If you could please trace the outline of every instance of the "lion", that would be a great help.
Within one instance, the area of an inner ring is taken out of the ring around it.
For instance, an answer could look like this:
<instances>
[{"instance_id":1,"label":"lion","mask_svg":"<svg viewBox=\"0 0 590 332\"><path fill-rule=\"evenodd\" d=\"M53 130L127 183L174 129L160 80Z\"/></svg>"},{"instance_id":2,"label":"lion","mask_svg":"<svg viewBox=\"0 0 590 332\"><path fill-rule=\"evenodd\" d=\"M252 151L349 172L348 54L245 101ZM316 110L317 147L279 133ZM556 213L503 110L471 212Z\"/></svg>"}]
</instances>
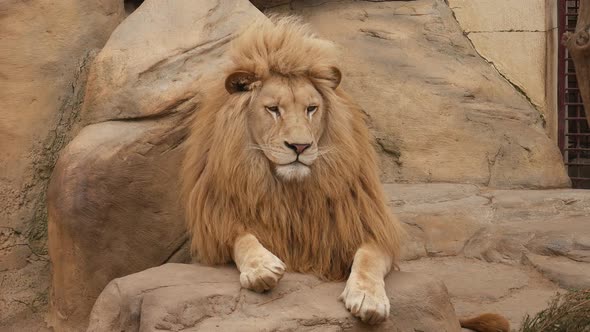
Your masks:
<instances>
[{"instance_id":1,"label":"lion","mask_svg":"<svg viewBox=\"0 0 590 332\"><path fill-rule=\"evenodd\" d=\"M364 113L340 87L342 77L334 45L317 37L300 19L288 16L255 23L232 42L230 61L224 80L216 76L211 80L200 109L193 115L182 171L183 194L185 198L188 228L191 234L191 250L199 262L211 265L234 262L240 272L241 287L258 292L270 290L276 286L286 270L311 274L330 281L348 280L340 298L351 313L366 323L374 324L386 320L390 311L390 303L384 287L384 278L396 264L399 257L402 228L387 206L379 177L377 157Z\"/></svg>"}]
</instances>

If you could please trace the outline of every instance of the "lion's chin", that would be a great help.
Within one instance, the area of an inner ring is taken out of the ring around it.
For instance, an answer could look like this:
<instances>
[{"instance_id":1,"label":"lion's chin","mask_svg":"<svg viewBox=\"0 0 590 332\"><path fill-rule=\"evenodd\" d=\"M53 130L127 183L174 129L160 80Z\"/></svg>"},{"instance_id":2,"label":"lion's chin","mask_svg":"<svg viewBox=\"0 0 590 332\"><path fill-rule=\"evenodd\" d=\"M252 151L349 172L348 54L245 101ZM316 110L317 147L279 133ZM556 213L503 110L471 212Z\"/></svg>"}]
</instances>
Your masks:
<instances>
[{"instance_id":1,"label":"lion's chin","mask_svg":"<svg viewBox=\"0 0 590 332\"><path fill-rule=\"evenodd\" d=\"M276 167L276 174L282 179L288 181L294 181L292 180L300 181L310 175L311 171L309 167L299 162L296 162L291 164L285 165L280 165Z\"/></svg>"}]
</instances>

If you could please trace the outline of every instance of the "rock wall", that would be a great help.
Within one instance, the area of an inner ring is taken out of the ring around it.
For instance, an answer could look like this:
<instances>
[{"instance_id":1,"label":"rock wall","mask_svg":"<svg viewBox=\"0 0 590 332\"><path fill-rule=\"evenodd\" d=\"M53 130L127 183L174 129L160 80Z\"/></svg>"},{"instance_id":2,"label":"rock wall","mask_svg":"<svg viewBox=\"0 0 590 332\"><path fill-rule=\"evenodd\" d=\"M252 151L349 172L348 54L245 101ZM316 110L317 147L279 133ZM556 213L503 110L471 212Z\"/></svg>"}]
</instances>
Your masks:
<instances>
[{"instance_id":1,"label":"rock wall","mask_svg":"<svg viewBox=\"0 0 590 332\"><path fill-rule=\"evenodd\" d=\"M0 6L0 101L2 105L0 115L0 324L10 321L19 320L25 315L45 309L49 277L49 264L46 246L47 213L45 207L45 194L47 183L59 151L69 141L71 128L77 123L78 114L83 97L87 70L95 49L102 47L112 31L124 18L123 1L58 0L54 1L41 0L37 1L3 1Z\"/></svg>"},{"instance_id":2,"label":"rock wall","mask_svg":"<svg viewBox=\"0 0 590 332\"><path fill-rule=\"evenodd\" d=\"M370 117L383 157L384 181L389 182L439 182L470 183L495 187L524 188L567 187L569 183L558 148L546 135L540 113L477 52L456 21L448 5L442 0L420 0L411 2L328 2L318 5L303 1L272 8L272 12L303 15L322 36L334 41L340 46L342 55L343 85L364 108Z\"/></svg>"},{"instance_id":3,"label":"rock wall","mask_svg":"<svg viewBox=\"0 0 590 332\"><path fill-rule=\"evenodd\" d=\"M449 0L449 5L463 30L478 52L488 61L510 82L523 92L543 115L546 122L546 130L551 138L557 141L557 44L560 38L557 33L557 1L524 1L518 2L507 0L500 0L492 2L483 0Z\"/></svg>"}]
</instances>

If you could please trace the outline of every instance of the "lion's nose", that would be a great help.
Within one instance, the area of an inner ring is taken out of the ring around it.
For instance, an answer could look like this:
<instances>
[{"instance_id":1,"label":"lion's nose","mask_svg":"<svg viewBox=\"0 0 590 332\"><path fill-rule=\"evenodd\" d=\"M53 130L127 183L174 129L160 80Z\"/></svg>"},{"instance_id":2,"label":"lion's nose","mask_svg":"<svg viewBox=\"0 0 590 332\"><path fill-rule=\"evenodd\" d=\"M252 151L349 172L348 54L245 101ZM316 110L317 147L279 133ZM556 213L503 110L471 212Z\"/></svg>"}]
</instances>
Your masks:
<instances>
[{"instance_id":1,"label":"lion's nose","mask_svg":"<svg viewBox=\"0 0 590 332\"><path fill-rule=\"evenodd\" d=\"M296 152L298 154L296 155L302 154L305 150L311 146L311 144L309 143L304 144L296 143L290 143L286 141L285 140L285 145L290 149Z\"/></svg>"}]
</instances>

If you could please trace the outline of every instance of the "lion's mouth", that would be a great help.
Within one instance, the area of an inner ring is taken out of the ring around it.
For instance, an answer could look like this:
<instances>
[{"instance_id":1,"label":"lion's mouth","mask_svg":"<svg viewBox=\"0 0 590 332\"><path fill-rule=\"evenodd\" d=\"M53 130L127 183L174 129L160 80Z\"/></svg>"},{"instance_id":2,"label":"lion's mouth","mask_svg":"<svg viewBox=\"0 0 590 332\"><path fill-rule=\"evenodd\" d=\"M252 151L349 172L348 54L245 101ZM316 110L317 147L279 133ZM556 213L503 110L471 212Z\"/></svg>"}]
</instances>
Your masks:
<instances>
[{"instance_id":1,"label":"lion's mouth","mask_svg":"<svg viewBox=\"0 0 590 332\"><path fill-rule=\"evenodd\" d=\"M309 165L304 163L300 161L293 161L293 162L277 165L280 166L289 166L287 165L296 166L304 166L309 167Z\"/></svg>"},{"instance_id":2,"label":"lion's mouth","mask_svg":"<svg viewBox=\"0 0 590 332\"><path fill-rule=\"evenodd\" d=\"M277 166L303 166L310 167L310 165L298 159L300 158L298 156L297 159L291 162L282 164L277 164Z\"/></svg>"},{"instance_id":3,"label":"lion's mouth","mask_svg":"<svg viewBox=\"0 0 590 332\"><path fill-rule=\"evenodd\" d=\"M301 180L309 175L311 171L309 166L304 163L297 160L290 163L285 164L277 165L275 170L278 176L286 180Z\"/></svg>"}]
</instances>

